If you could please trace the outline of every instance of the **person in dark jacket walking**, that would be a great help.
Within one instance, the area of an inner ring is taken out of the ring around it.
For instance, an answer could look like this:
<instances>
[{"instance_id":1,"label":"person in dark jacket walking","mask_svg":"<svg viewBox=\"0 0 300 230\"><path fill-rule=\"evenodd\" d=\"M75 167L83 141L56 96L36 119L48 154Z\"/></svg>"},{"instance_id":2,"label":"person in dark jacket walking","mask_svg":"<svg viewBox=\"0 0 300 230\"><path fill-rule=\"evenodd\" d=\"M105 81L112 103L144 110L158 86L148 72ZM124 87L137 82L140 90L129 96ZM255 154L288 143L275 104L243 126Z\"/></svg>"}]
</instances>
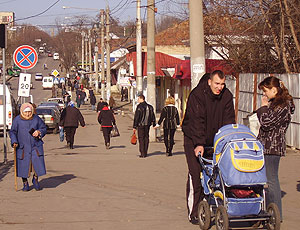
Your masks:
<instances>
[{"instance_id":1,"label":"person in dark jacket walking","mask_svg":"<svg viewBox=\"0 0 300 230\"><path fill-rule=\"evenodd\" d=\"M143 158L147 157L148 148L149 144L149 133L150 127L152 124L154 128L156 124L156 120L153 107L150 104L146 103L144 95L139 95L138 98L139 105L137 106L134 117L133 130L134 134L135 133L137 129L139 145L140 156L139 157Z\"/></svg>"},{"instance_id":2,"label":"person in dark jacket walking","mask_svg":"<svg viewBox=\"0 0 300 230\"><path fill-rule=\"evenodd\" d=\"M258 88L263 91L263 95L261 103L261 107L257 110L257 115L261 126L260 127L258 136L258 140L260 140L264 147L265 163L268 187L266 191L266 204L275 203L279 208L281 219L282 221L282 214L281 191L278 175L280 157L285 156L286 150L286 142L285 137L287 129L291 121L292 114L294 113L295 107L292 96L289 94L288 90L284 85L282 81L275 77L267 77L259 84Z\"/></svg>"},{"instance_id":3,"label":"person in dark jacket walking","mask_svg":"<svg viewBox=\"0 0 300 230\"><path fill-rule=\"evenodd\" d=\"M174 97L171 96L166 99L165 104L166 105L162 110L160 118L156 127L154 128L158 128L164 120L163 126L164 134L164 141L166 148L166 156L172 156L172 151L174 143L174 137L177 126L180 124L178 111L176 107L175 106L175 101Z\"/></svg>"},{"instance_id":4,"label":"person in dark jacket walking","mask_svg":"<svg viewBox=\"0 0 300 230\"><path fill-rule=\"evenodd\" d=\"M100 113L99 112L98 121L102 128L106 149L109 149L110 145L110 136L113 125L116 125L115 116L114 118L113 112L109 109L107 101L103 103L104 106Z\"/></svg>"},{"instance_id":5,"label":"person in dark jacket walking","mask_svg":"<svg viewBox=\"0 0 300 230\"><path fill-rule=\"evenodd\" d=\"M91 107L92 111L95 111L96 98L92 89L89 90L90 104L92 105L92 109Z\"/></svg>"},{"instance_id":6,"label":"person in dark jacket walking","mask_svg":"<svg viewBox=\"0 0 300 230\"><path fill-rule=\"evenodd\" d=\"M184 146L188 168L188 174L186 198L187 202L188 214L189 221L193 224L199 224L198 213L198 207L199 203L204 197L203 189L201 185L200 175L201 169L198 158L199 153L205 157L212 157L213 150L205 151L205 147L212 147L214 136L218 130L218 129L227 124L231 124L235 123L235 115L233 103L233 94L225 87L225 77L223 71L217 70L209 74L205 74L200 81L197 87L194 88L190 94L188 100L184 119L182 125L182 129L184 133Z\"/></svg>"},{"instance_id":7,"label":"person in dark jacket walking","mask_svg":"<svg viewBox=\"0 0 300 230\"><path fill-rule=\"evenodd\" d=\"M44 154L43 143L42 138L46 135L47 129L45 124L39 116L34 114L34 109L32 105L28 103L21 104L20 113L13 121L11 129L9 133L11 141L11 145L16 148L17 160L17 176L22 178L23 184L23 191L29 191L29 185L27 179L32 171L34 173L32 181L33 185L36 190L40 190L41 189L40 185L38 181L38 177L46 174L46 171L44 159Z\"/></svg>"},{"instance_id":8,"label":"person in dark jacket walking","mask_svg":"<svg viewBox=\"0 0 300 230\"><path fill-rule=\"evenodd\" d=\"M100 98L99 103L98 101L96 112L97 110L98 114L100 113L104 106L104 102L105 103L103 99L104 98Z\"/></svg>"},{"instance_id":9,"label":"person in dark jacket walking","mask_svg":"<svg viewBox=\"0 0 300 230\"><path fill-rule=\"evenodd\" d=\"M67 147L71 148L69 149L74 149L74 138L76 131L79 122L82 127L85 127L85 123L84 118L81 113L78 109L74 107L74 102L71 101L68 105L63 111L60 119L59 126L61 126L64 128L66 135Z\"/></svg>"}]
</instances>

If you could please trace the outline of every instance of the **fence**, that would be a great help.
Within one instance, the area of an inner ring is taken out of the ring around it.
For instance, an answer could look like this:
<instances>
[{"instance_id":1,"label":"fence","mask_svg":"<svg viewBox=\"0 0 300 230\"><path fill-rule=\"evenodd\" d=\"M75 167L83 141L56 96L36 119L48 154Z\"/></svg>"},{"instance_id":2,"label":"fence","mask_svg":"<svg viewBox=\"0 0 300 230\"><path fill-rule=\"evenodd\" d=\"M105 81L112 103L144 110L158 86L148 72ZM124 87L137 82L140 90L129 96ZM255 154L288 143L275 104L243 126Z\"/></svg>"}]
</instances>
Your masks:
<instances>
[{"instance_id":1,"label":"fence","mask_svg":"<svg viewBox=\"0 0 300 230\"><path fill-rule=\"evenodd\" d=\"M249 73L245 74L241 74L235 79L237 80L230 79L226 82L227 86L235 96L235 103L237 119L237 123L243 123L243 118L245 118L254 111L260 107L261 103L262 92L258 89L257 85L266 77L270 76L269 74L258 74ZM286 140L288 146L294 147L299 149L300 147L300 108L300 74L275 74L271 75L277 77L283 81L284 85L288 88L290 93L293 97L295 105L296 106L294 115L292 117L292 121L287 131Z\"/></svg>"}]
</instances>

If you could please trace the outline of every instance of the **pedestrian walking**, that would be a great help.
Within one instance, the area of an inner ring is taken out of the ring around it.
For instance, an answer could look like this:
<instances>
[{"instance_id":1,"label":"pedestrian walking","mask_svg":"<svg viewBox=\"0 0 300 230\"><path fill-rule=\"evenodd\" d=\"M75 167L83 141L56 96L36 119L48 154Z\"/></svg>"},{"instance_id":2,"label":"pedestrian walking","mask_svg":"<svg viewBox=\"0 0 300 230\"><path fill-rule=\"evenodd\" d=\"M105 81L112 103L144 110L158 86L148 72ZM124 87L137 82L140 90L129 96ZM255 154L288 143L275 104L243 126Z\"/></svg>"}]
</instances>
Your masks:
<instances>
[{"instance_id":1,"label":"pedestrian walking","mask_svg":"<svg viewBox=\"0 0 300 230\"><path fill-rule=\"evenodd\" d=\"M11 144L16 149L17 161L17 176L22 178L23 186L23 191L29 191L29 184L27 178L31 177L30 176L31 172L33 172L33 176L32 181L35 190L41 190L41 187L38 181L38 177L45 175L46 171L44 159L44 154L43 143L42 138L46 135L47 129L45 124L39 116L34 114L34 110L33 106L29 103L22 104L20 110L20 114L13 121L11 129L9 133L10 134Z\"/></svg>"},{"instance_id":2,"label":"pedestrian walking","mask_svg":"<svg viewBox=\"0 0 300 230\"><path fill-rule=\"evenodd\" d=\"M174 143L174 137L176 130L177 127L180 123L178 111L176 107L175 106L175 101L174 97L170 96L165 100L165 106L162 110L157 126L154 128L158 128L161 124L163 122L164 137L164 141L166 149L166 156L172 156L172 151Z\"/></svg>"},{"instance_id":3,"label":"pedestrian walking","mask_svg":"<svg viewBox=\"0 0 300 230\"><path fill-rule=\"evenodd\" d=\"M92 107L92 109L91 107L92 111L95 111L96 98L94 94L93 90L90 89L89 92L90 99L90 103Z\"/></svg>"},{"instance_id":4,"label":"pedestrian walking","mask_svg":"<svg viewBox=\"0 0 300 230\"><path fill-rule=\"evenodd\" d=\"M182 129L184 133L184 147L188 168L188 177L186 191L186 199L188 210L188 219L193 224L199 224L198 213L198 206L200 202L204 197L203 189L201 184L200 175L202 171L198 158L199 152L203 157L212 158L213 150L205 151L205 147L212 147L215 134L223 125L235 123L235 116L233 102L233 94L226 88L225 81L225 76L223 72L218 69L210 74L205 74L201 79L198 85L192 91L189 96L182 126Z\"/></svg>"},{"instance_id":5,"label":"pedestrian walking","mask_svg":"<svg viewBox=\"0 0 300 230\"><path fill-rule=\"evenodd\" d=\"M279 208L281 219L282 221L282 213L281 190L278 175L280 157L285 156L286 152L286 132L291 120L292 114L294 113L295 107L292 96L289 94L288 90L284 85L282 81L275 77L267 77L259 84L258 88L263 91L263 96L261 102L261 106L257 111L257 115L261 126L259 130L258 138L264 146L265 163L268 187L266 191L266 204L275 203Z\"/></svg>"},{"instance_id":6,"label":"pedestrian walking","mask_svg":"<svg viewBox=\"0 0 300 230\"><path fill-rule=\"evenodd\" d=\"M133 132L137 131L139 144L140 158L144 158L147 157L148 148L149 144L149 133L150 127L152 124L154 128L156 124L156 120L154 112L153 106L147 103L146 103L144 95L139 95L138 97L138 101L139 103L136 109L134 117L133 128Z\"/></svg>"},{"instance_id":7,"label":"pedestrian walking","mask_svg":"<svg viewBox=\"0 0 300 230\"><path fill-rule=\"evenodd\" d=\"M110 136L113 125L116 125L115 116L114 118L113 112L109 109L107 101L103 103L104 106L100 113L99 112L98 121L101 126L105 143L106 149L109 149L110 145Z\"/></svg>"},{"instance_id":8,"label":"pedestrian walking","mask_svg":"<svg viewBox=\"0 0 300 230\"><path fill-rule=\"evenodd\" d=\"M79 122L82 127L85 127L85 123L84 118L79 110L80 109L75 108L74 103L72 100L68 105L63 111L60 118L59 126L63 127L65 131L66 135L67 147L71 148L69 149L74 149L74 138L76 131Z\"/></svg>"},{"instance_id":9,"label":"pedestrian walking","mask_svg":"<svg viewBox=\"0 0 300 230\"><path fill-rule=\"evenodd\" d=\"M96 109L98 113L99 114L103 108L104 106L104 102L103 98L100 98L100 99L97 105L97 109Z\"/></svg>"},{"instance_id":10,"label":"pedestrian walking","mask_svg":"<svg viewBox=\"0 0 300 230\"><path fill-rule=\"evenodd\" d=\"M78 89L76 91L76 98L77 108L80 108L82 99L81 100L82 94L81 96L81 91L82 90Z\"/></svg>"},{"instance_id":11,"label":"pedestrian walking","mask_svg":"<svg viewBox=\"0 0 300 230\"><path fill-rule=\"evenodd\" d=\"M116 103L113 97L114 96L110 96L109 100L109 104L110 110L114 110L113 109L116 105Z\"/></svg>"}]
</instances>

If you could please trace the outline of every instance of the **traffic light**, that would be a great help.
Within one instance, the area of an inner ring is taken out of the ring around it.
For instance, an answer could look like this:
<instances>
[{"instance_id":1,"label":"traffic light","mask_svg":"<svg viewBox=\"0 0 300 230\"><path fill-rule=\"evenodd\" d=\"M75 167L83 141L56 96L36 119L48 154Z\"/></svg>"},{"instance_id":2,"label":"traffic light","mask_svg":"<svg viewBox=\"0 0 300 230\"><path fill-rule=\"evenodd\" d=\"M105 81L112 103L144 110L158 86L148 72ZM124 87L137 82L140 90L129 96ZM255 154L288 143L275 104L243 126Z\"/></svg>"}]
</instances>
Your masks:
<instances>
[{"instance_id":1,"label":"traffic light","mask_svg":"<svg viewBox=\"0 0 300 230\"><path fill-rule=\"evenodd\" d=\"M5 31L6 33L5 29L5 25L4 24L0 24L0 48L6 48L6 40Z\"/></svg>"}]
</instances>

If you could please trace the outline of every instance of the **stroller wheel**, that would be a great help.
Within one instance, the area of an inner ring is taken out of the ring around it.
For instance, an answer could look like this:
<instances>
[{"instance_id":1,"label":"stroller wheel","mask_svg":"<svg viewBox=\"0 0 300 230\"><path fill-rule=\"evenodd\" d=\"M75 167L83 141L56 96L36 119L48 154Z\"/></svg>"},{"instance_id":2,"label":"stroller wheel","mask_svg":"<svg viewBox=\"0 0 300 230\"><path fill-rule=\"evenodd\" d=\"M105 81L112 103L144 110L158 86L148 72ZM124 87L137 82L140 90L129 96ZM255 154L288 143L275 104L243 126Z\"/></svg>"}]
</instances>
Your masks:
<instances>
[{"instance_id":1,"label":"stroller wheel","mask_svg":"<svg viewBox=\"0 0 300 230\"><path fill-rule=\"evenodd\" d=\"M267 213L271 215L270 219L267 222L267 226L266 226L268 230L279 230L280 228L281 221L280 218L280 212L277 205L274 203L270 203L267 208Z\"/></svg>"},{"instance_id":2,"label":"stroller wheel","mask_svg":"<svg viewBox=\"0 0 300 230\"><path fill-rule=\"evenodd\" d=\"M203 200L199 204L198 209L199 225L200 229L204 230L208 230L210 226L211 220L211 214L208 202Z\"/></svg>"},{"instance_id":3,"label":"stroller wheel","mask_svg":"<svg viewBox=\"0 0 300 230\"><path fill-rule=\"evenodd\" d=\"M215 220L216 229L219 230L228 230L229 228L229 223L227 211L226 211L225 207L221 205L221 206L218 207L216 211Z\"/></svg>"}]
</instances>

